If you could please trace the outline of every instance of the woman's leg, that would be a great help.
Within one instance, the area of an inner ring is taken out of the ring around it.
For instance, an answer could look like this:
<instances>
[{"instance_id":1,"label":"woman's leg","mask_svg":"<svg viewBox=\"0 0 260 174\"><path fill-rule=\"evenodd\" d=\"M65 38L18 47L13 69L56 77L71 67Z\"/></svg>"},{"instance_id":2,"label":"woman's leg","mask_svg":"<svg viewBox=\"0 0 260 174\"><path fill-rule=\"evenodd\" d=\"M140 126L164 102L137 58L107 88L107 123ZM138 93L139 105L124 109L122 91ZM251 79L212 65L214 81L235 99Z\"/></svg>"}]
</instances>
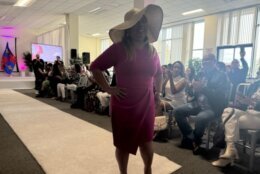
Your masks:
<instances>
[{"instance_id":1,"label":"woman's leg","mask_svg":"<svg viewBox=\"0 0 260 174\"><path fill-rule=\"evenodd\" d=\"M220 159L211 163L215 166L221 167L225 167L226 165L231 163L234 158L238 158L238 157L234 143L236 141L239 139L239 129L255 129L260 128L260 118L256 115L260 113L258 112L259 113L248 114L248 112L240 111L242 110L235 109L233 116L229 119L225 125L225 139L227 143L227 147L224 154L220 155ZM232 110L232 108L226 108L223 114L222 115L222 119L223 121L228 117Z\"/></svg>"},{"instance_id":2,"label":"woman's leg","mask_svg":"<svg viewBox=\"0 0 260 174\"><path fill-rule=\"evenodd\" d=\"M252 110L248 110L247 113L247 115L244 115L239 118L239 128L242 129L260 129L260 112L258 111Z\"/></svg>"},{"instance_id":3,"label":"woman's leg","mask_svg":"<svg viewBox=\"0 0 260 174\"><path fill-rule=\"evenodd\" d=\"M61 84L60 87L61 94L62 100L63 102L65 99L65 84Z\"/></svg>"},{"instance_id":4,"label":"woman's leg","mask_svg":"<svg viewBox=\"0 0 260 174\"><path fill-rule=\"evenodd\" d=\"M118 163L119 168L120 172L120 174L127 174L127 168L129 156L129 153L121 150L117 148L116 149L116 153L115 151L117 161Z\"/></svg>"},{"instance_id":5,"label":"woman's leg","mask_svg":"<svg viewBox=\"0 0 260 174\"><path fill-rule=\"evenodd\" d=\"M77 88L77 85L73 84L67 84L66 88L67 88L68 91L69 89L72 103L74 103L75 99L75 94L74 94Z\"/></svg>"},{"instance_id":6,"label":"woman's leg","mask_svg":"<svg viewBox=\"0 0 260 174\"><path fill-rule=\"evenodd\" d=\"M139 146L140 147L140 151L144 164L145 168L144 166L144 174L152 174L152 169L153 153L153 149L152 142L148 142L144 144Z\"/></svg>"},{"instance_id":7,"label":"woman's leg","mask_svg":"<svg viewBox=\"0 0 260 174\"><path fill-rule=\"evenodd\" d=\"M225 141L228 143L233 143L239 139L239 126L238 121L241 115L246 115L246 112L243 111L238 109L235 109L233 114L231 118L226 122L225 127ZM222 121L224 122L226 119L231 113L233 109L231 108L226 108L223 113L222 116Z\"/></svg>"},{"instance_id":8,"label":"woman's leg","mask_svg":"<svg viewBox=\"0 0 260 174\"><path fill-rule=\"evenodd\" d=\"M58 98L62 96L61 95L60 85L63 85L60 83L57 84L57 90L56 88L57 94L57 96Z\"/></svg>"},{"instance_id":9,"label":"woman's leg","mask_svg":"<svg viewBox=\"0 0 260 174\"><path fill-rule=\"evenodd\" d=\"M235 109L233 114L230 119L226 122L225 127L225 139L227 143L227 146L224 154L219 156L221 157L220 158L234 159L235 157L237 160L238 156L237 151L234 142L237 141L238 141L239 137L239 121L238 121L241 116L246 115L246 112L236 109ZM226 108L223 113L222 116L222 121L224 122L229 115L232 114L232 108Z\"/></svg>"}]
</instances>

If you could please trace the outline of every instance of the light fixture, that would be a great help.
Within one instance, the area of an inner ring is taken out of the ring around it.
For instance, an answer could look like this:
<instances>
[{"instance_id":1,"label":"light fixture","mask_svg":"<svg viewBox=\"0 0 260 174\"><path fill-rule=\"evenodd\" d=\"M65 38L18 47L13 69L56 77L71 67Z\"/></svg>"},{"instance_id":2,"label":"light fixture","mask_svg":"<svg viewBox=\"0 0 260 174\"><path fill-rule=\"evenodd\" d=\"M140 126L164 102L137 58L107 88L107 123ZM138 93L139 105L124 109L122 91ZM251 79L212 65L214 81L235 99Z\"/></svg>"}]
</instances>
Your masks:
<instances>
[{"instance_id":1,"label":"light fixture","mask_svg":"<svg viewBox=\"0 0 260 174\"><path fill-rule=\"evenodd\" d=\"M100 34L101 33L96 33L91 35L93 36L96 37L94 36L99 36Z\"/></svg>"},{"instance_id":2,"label":"light fixture","mask_svg":"<svg viewBox=\"0 0 260 174\"><path fill-rule=\"evenodd\" d=\"M94 13L101 9L101 7L98 7L89 11L87 12L91 13Z\"/></svg>"},{"instance_id":3,"label":"light fixture","mask_svg":"<svg viewBox=\"0 0 260 174\"><path fill-rule=\"evenodd\" d=\"M204 10L202 9L195 9L197 10L188 11L181 14L185 16L186 15L190 15L196 13L204 12Z\"/></svg>"},{"instance_id":4,"label":"light fixture","mask_svg":"<svg viewBox=\"0 0 260 174\"><path fill-rule=\"evenodd\" d=\"M18 0L14 5L14 6L21 7L27 7L33 4L36 0Z\"/></svg>"}]
</instances>

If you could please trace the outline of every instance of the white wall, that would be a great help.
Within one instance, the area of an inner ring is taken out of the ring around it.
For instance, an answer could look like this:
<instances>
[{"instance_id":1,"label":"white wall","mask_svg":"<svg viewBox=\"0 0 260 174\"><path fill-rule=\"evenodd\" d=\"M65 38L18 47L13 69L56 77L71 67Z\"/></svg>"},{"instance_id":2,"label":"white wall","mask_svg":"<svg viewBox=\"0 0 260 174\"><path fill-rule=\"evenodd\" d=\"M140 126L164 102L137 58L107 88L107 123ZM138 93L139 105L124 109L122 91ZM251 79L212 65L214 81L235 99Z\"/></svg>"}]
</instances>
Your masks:
<instances>
[{"instance_id":1,"label":"white wall","mask_svg":"<svg viewBox=\"0 0 260 174\"><path fill-rule=\"evenodd\" d=\"M36 42L36 36L32 31L26 30L17 30L17 53L18 63L21 71L22 66L24 65L23 60L23 53L27 51L30 51L31 53L31 44Z\"/></svg>"}]
</instances>

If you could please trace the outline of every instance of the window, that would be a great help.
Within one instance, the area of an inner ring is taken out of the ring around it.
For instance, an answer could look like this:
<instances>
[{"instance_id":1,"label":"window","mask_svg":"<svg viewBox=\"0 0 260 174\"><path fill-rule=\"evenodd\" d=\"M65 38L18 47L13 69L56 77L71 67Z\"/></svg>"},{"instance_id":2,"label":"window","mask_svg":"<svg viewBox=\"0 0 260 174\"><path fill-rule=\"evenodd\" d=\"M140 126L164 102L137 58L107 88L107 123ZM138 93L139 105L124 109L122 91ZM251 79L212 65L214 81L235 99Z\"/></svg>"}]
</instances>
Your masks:
<instances>
[{"instance_id":1,"label":"window","mask_svg":"<svg viewBox=\"0 0 260 174\"><path fill-rule=\"evenodd\" d=\"M260 69L260 9L258 9L258 18L256 30L255 49L254 54L255 54L254 58L255 57L253 65L253 72L252 70L253 77L256 77L256 72L257 74L258 69Z\"/></svg>"},{"instance_id":2,"label":"window","mask_svg":"<svg viewBox=\"0 0 260 174\"><path fill-rule=\"evenodd\" d=\"M101 39L101 54L103 52L111 45L110 40L111 39L106 38L108 39Z\"/></svg>"},{"instance_id":3,"label":"window","mask_svg":"<svg viewBox=\"0 0 260 174\"><path fill-rule=\"evenodd\" d=\"M202 59L203 55L204 40L204 36L205 24L204 22L196 22L198 23L194 23L193 42L192 58L195 59Z\"/></svg>"},{"instance_id":4,"label":"window","mask_svg":"<svg viewBox=\"0 0 260 174\"><path fill-rule=\"evenodd\" d=\"M244 9L226 13L219 15L218 20L217 45L221 46L222 45L229 45L246 44L253 43L254 24L256 13L256 8L246 8L248 9Z\"/></svg>"},{"instance_id":5,"label":"window","mask_svg":"<svg viewBox=\"0 0 260 174\"><path fill-rule=\"evenodd\" d=\"M155 45L160 56L161 60L161 64L167 64L172 63L178 60L181 60L182 56L182 51L183 33L183 25L177 25L179 26L174 26L162 29L162 31L158 40L158 41ZM161 42L161 46L159 42Z\"/></svg>"},{"instance_id":6,"label":"window","mask_svg":"<svg viewBox=\"0 0 260 174\"><path fill-rule=\"evenodd\" d=\"M111 40L108 38L104 39L101 39L101 51L100 49L101 53L104 52L108 47L109 49L109 47L111 44ZM110 73L110 77L112 77L113 73L113 67L112 67L108 69L109 73ZM110 82L111 82L112 78L110 78Z\"/></svg>"},{"instance_id":7,"label":"window","mask_svg":"<svg viewBox=\"0 0 260 174\"><path fill-rule=\"evenodd\" d=\"M257 11L255 7L249 8L230 12L219 15L218 20L217 43L218 46L228 46L235 47L238 45L252 45L251 48L246 48L246 56L245 58L249 66L249 76L255 76L257 68L257 64L259 67L259 55L257 47L259 48L260 38L258 42L259 32L255 26ZM238 48L226 49L219 52L220 56L222 56L224 62L230 64L230 60L233 60L233 58L240 58L239 54L239 50ZM253 48L253 43L255 43Z\"/></svg>"},{"instance_id":8,"label":"window","mask_svg":"<svg viewBox=\"0 0 260 174\"><path fill-rule=\"evenodd\" d=\"M219 46L217 49L217 56L219 61L221 61L227 65L230 65L233 60L234 59L238 59L240 62L240 53L241 47L244 47L246 53L245 56L245 60L248 64L249 68L249 70L248 74L251 78L252 74L251 69L253 61L253 45L251 44L243 44L243 45L225 46Z\"/></svg>"},{"instance_id":9,"label":"window","mask_svg":"<svg viewBox=\"0 0 260 174\"><path fill-rule=\"evenodd\" d=\"M161 64L168 64L170 63L171 51L171 44L172 40L171 42L172 34L172 28L166 28L162 30L162 51Z\"/></svg>"},{"instance_id":10,"label":"window","mask_svg":"<svg viewBox=\"0 0 260 174\"><path fill-rule=\"evenodd\" d=\"M183 25L179 25L181 26L176 26L172 28L172 41L171 58L171 62L180 61L181 61L182 57L182 50L183 34Z\"/></svg>"}]
</instances>

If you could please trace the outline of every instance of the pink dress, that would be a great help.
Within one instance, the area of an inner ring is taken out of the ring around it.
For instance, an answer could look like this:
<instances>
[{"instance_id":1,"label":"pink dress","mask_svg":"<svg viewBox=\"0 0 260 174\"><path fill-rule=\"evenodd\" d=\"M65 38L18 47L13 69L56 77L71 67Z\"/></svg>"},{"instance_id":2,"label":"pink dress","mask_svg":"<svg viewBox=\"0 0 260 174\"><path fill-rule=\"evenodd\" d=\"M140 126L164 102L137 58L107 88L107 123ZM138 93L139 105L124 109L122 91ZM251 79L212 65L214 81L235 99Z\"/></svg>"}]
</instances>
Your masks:
<instances>
[{"instance_id":1,"label":"pink dress","mask_svg":"<svg viewBox=\"0 0 260 174\"><path fill-rule=\"evenodd\" d=\"M155 108L153 88L153 82L154 78L157 73L161 74L162 73L158 55L156 53L153 58L149 58L146 50L142 49L136 50L136 59L132 61L127 60L124 47L122 43L114 44L104 52L92 63L90 68L91 70L98 69L102 71L113 66L116 74L117 87L123 88L127 95L125 99L119 101L114 97L112 96L110 105L112 110L112 125L114 145L119 149L134 154L136 154L138 146L146 142L152 141L154 124Z\"/></svg>"}]
</instances>

